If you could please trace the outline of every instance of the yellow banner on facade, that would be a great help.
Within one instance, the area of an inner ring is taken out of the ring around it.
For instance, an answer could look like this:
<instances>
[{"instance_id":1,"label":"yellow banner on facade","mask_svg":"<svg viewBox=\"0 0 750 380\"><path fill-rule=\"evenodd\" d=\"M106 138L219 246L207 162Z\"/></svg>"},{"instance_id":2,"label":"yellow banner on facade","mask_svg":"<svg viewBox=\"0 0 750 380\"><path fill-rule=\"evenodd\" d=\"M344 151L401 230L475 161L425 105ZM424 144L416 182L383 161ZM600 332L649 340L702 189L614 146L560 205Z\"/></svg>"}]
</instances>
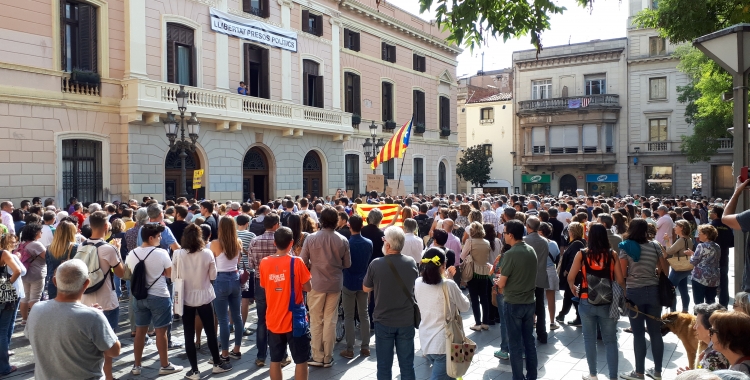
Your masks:
<instances>
[{"instance_id":1,"label":"yellow banner on facade","mask_svg":"<svg viewBox=\"0 0 750 380\"><path fill-rule=\"evenodd\" d=\"M195 189L200 189L202 186L202 178L204 173L204 169L198 169L194 170L193 184L192 188Z\"/></svg>"}]
</instances>

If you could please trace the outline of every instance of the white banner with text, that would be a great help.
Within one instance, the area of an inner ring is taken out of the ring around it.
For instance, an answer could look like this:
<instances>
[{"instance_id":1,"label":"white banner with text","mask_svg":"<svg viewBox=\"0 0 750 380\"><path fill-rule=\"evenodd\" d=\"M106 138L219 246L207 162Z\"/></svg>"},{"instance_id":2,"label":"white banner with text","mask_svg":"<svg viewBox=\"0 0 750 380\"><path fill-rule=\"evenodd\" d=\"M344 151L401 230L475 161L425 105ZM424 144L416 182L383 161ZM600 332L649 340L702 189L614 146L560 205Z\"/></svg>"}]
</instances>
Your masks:
<instances>
[{"instance_id":1,"label":"white banner with text","mask_svg":"<svg viewBox=\"0 0 750 380\"><path fill-rule=\"evenodd\" d=\"M292 51L297 53L297 33L258 21L237 16L220 11L214 8L210 8L211 29L217 32L270 46Z\"/></svg>"}]
</instances>

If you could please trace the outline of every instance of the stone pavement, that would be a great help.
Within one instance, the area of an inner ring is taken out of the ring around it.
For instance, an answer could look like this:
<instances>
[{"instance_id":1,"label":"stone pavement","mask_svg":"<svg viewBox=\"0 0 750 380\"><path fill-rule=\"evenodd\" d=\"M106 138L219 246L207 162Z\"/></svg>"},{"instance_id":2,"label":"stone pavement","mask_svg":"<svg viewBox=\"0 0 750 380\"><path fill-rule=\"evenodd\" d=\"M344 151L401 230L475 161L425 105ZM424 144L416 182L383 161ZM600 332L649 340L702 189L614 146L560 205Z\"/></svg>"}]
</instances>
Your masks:
<instances>
[{"instance_id":1,"label":"stone pavement","mask_svg":"<svg viewBox=\"0 0 750 380\"><path fill-rule=\"evenodd\" d=\"M558 330L550 332L547 345L537 344L540 379L569 380L579 380L588 370L581 328L563 326ZM186 367L182 372L166 376L158 376L158 354L154 344L145 348L143 359L143 370L141 376L132 376L129 372L133 364L133 347L127 320L127 303L121 303L119 336L123 346L121 356L114 362L115 376L121 379L182 379L189 368L187 357L183 349L170 351L170 361ZM471 311L463 314L465 330L470 338L477 343L478 349L471 367L464 379L493 379L508 380L512 378L510 362L496 359L493 354L499 347L500 338L499 325L491 326L488 331L476 332L468 329L474 323ZM376 379L376 353L373 336L371 340L371 356L367 358L356 357L350 361L337 355L344 347L343 343L336 344L334 351L335 364L330 368L310 368L310 380ZM233 370L222 374L212 375L208 352L198 355L199 365L204 378L221 379L269 379L268 366L260 368L255 366L255 335L243 339L242 359L238 361L232 360ZM20 369L5 379L33 379L34 360L28 340L23 337L23 327L17 326L10 346L17 354L11 358L11 363ZM664 337L665 346L663 378L669 380L676 376L676 369L687 365L687 356L684 348L675 335L670 333ZM626 317L618 320L619 372L634 369L634 355L632 335L621 331L630 325ZM417 379L429 379L431 368L421 353L417 331L415 339L415 356L414 365ZM608 374L603 342L598 341L598 363L599 377L604 380ZM176 322L173 341L183 342L181 322ZM294 378L294 364L283 369L285 379ZM398 364L394 356L393 376L400 379ZM255 312L252 308L249 316L251 329L255 324ZM649 349L646 361L646 368L654 367ZM733 289L733 271L730 270L730 289ZM561 307L562 299L558 294L557 308ZM575 318L572 309L567 320Z\"/></svg>"}]
</instances>

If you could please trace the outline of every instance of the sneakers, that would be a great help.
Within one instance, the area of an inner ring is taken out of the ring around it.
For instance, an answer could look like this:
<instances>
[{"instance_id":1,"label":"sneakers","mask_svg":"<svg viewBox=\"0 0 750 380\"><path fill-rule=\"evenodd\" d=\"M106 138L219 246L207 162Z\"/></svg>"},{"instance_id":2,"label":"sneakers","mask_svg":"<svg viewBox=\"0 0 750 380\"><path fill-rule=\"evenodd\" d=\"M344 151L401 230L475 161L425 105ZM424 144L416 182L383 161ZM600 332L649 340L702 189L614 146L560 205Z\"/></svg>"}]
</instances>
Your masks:
<instances>
[{"instance_id":1,"label":"sneakers","mask_svg":"<svg viewBox=\"0 0 750 380\"><path fill-rule=\"evenodd\" d=\"M567 322L568 325L574 327L581 327L581 320L578 318L577 318L573 321L571 321Z\"/></svg>"},{"instance_id":2,"label":"sneakers","mask_svg":"<svg viewBox=\"0 0 750 380\"><path fill-rule=\"evenodd\" d=\"M558 329L560 326L558 324L554 323L551 323L549 328L551 331L554 330Z\"/></svg>"},{"instance_id":3,"label":"sneakers","mask_svg":"<svg viewBox=\"0 0 750 380\"><path fill-rule=\"evenodd\" d=\"M564 316L559 315L555 318L555 322L556 321L560 323L564 323Z\"/></svg>"},{"instance_id":4,"label":"sneakers","mask_svg":"<svg viewBox=\"0 0 750 380\"><path fill-rule=\"evenodd\" d=\"M481 329L484 330L488 330L489 328L490 327L486 324L481 324Z\"/></svg>"},{"instance_id":5,"label":"sneakers","mask_svg":"<svg viewBox=\"0 0 750 380\"><path fill-rule=\"evenodd\" d=\"M334 363L334 361L332 357L331 360L329 362L325 362L323 365L324 368L331 368ZM660 378L658 379L654 379L657 380L661 380Z\"/></svg>"},{"instance_id":6,"label":"sneakers","mask_svg":"<svg viewBox=\"0 0 750 380\"><path fill-rule=\"evenodd\" d=\"M476 331L480 331L482 330L482 326L480 325L474 325L470 327L471 330Z\"/></svg>"},{"instance_id":7,"label":"sneakers","mask_svg":"<svg viewBox=\"0 0 750 380\"><path fill-rule=\"evenodd\" d=\"M643 375L639 375L633 370L634 371L627 372L623 372L619 374L619 377L626 380L642 380L644 379Z\"/></svg>"},{"instance_id":8,"label":"sneakers","mask_svg":"<svg viewBox=\"0 0 750 380\"><path fill-rule=\"evenodd\" d=\"M289 356L285 356L285 357L280 363L282 368L285 367L290 364L292 360L291 359Z\"/></svg>"},{"instance_id":9,"label":"sneakers","mask_svg":"<svg viewBox=\"0 0 750 380\"><path fill-rule=\"evenodd\" d=\"M184 347L185 346L181 343L173 342L169 342L168 349L169 350L180 349Z\"/></svg>"},{"instance_id":10,"label":"sneakers","mask_svg":"<svg viewBox=\"0 0 750 380\"><path fill-rule=\"evenodd\" d=\"M229 358L237 360L240 360L242 355L241 352L237 352L235 353L234 351L230 351L228 355Z\"/></svg>"},{"instance_id":11,"label":"sneakers","mask_svg":"<svg viewBox=\"0 0 750 380\"><path fill-rule=\"evenodd\" d=\"M364 357L369 357L370 355L370 349L368 348L362 348L360 351L360 355Z\"/></svg>"},{"instance_id":12,"label":"sneakers","mask_svg":"<svg viewBox=\"0 0 750 380\"><path fill-rule=\"evenodd\" d=\"M307 363L309 366L318 367L323 367L325 363L316 361L314 359L310 359Z\"/></svg>"},{"instance_id":13,"label":"sneakers","mask_svg":"<svg viewBox=\"0 0 750 380\"><path fill-rule=\"evenodd\" d=\"M182 371L183 367L182 366L171 364L173 363L168 363L168 365L160 368L158 374L161 375L165 375Z\"/></svg>"},{"instance_id":14,"label":"sneakers","mask_svg":"<svg viewBox=\"0 0 750 380\"><path fill-rule=\"evenodd\" d=\"M599 378L596 376L592 376L589 374L583 374L582 376L582 380L596 380Z\"/></svg>"},{"instance_id":15,"label":"sneakers","mask_svg":"<svg viewBox=\"0 0 750 380\"><path fill-rule=\"evenodd\" d=\"M255 365L258 367L262 367L265 366L265 361L260 359L256 359L255 361Z\"/></svg>"},{"instance_id":16,"label":"sneakers","mask_svg":"<svg viewBox=\"0 0 750 380\"><path fill-rule=\"evenodd\" d=\"M225 363L224 361L218 365L214 365L213 368L212 373L216 374L217 373L221 373L229 371L233 368L232 367L231 363L227 361Z\"/></svg>"},{"instance_id":17,"label":"sneakers","mask_svg":"<svg viewBox=\"0 0 750 380\"><path fill-rule=\"evenodd\" d=\"M131 370L131 374L137 376L141 374L142 367L134 365L132 369Z\"/></svg>"},{"instance_id":18,"label":"sneakers","mask_svg":"<svg viewBox=\"0 0 750 380\"><path fill-rule=\"evenodd\" d=\"M191 370L185 374L185 379L196 380L200 380L200 373L199 371Z\"/></svg>"},{"instance_id":19,"label":"sneakers","mask_svg":"<svg viewBox=\"0 0 750 380\"><path fill-rule=\"evenodd\" d=\"M494 353L494 356L499 359L505 360L509 360L509 353L501 350L499 350Z\"/></svg>"},{"instance_id":20,"label":"sneakers","mask_svg":"<svg viewBox=\"0 0 750 380\"><path fill-rule=\"evenodd\" d=\"M655 372L655 368L649 368L648 370L647 368L645 375L653 379L654 380L661 380L661 372Z\"/></svg>"},{"instance_id":21,"label":"sneakers","mask_svg":"<svg viewBox=\"0 0 750 380\"><path fill-rule=\"evenodd\" d=\"M345 350L340 352L340 356L341 356L347 359L352 359L354 358L354 354L352 350Z\"/></svg>"},{"instance_id":22,"label":"sneakers","mask_svg":"<svg viewBox=\"0 0 750 380\"><path fill-rule=\"evenodd\" d=\"M243 336L249 336L253 334L254 332L249 328L245 328L244 333L243 331Z\"/></svg>"},{"instance_id":23,"label":"sneakers","mask_svg":"<svg viewBox=\"0 0 750 380\"><path fill-rule=\"evenodd\" d=\"M229 361L229 357L226 357L220 356L220 361L223 362L227 362ZM212 358L207 362L210 364L215 364L213 358Z\"/></svg>"}]
</instances>

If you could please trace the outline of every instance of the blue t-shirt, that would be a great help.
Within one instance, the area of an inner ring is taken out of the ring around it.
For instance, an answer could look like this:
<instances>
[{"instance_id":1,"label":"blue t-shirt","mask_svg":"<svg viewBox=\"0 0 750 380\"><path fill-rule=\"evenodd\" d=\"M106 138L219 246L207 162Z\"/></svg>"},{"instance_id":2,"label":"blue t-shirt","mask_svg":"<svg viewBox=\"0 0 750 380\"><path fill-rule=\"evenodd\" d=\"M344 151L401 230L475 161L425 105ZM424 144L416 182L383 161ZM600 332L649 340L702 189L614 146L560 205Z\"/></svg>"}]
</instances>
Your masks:
<instances>
[{"instance_id":1,"label":"blue t-shirt","mask_svg":"<svg viewBox=\"0 0 750 380\"><path fill-rule=\"evenodd\" d=\"M176 240L171 230L165 227L164 231L162 232L161 237L160 248L163 248L169 252L169 247L174 243L176 243ZM137 246L140 247L143 243L141 235L141 231L142 227L140 227L138 232L137 241ZM149 224L161 224L158 222L149 222Z\"/></svg>"},{"instance_id":2,"label":"blue t-shirt","mask_svg":"<svg viewBox=\"0 0 750 380\"><path fill-rule=\"evenodd\" d=\"M371 240L363 237L359 234L353 234L349 240L349 247L351 258L351 267L343 269L343 286L352 291L357 291L362 290L363 281L368 268L373 250L373 245Z\"/></svg>"},{"instance_id":3,"label":"blue t-shirt","mask_svg":"<svg viewBox=\"0 0 750 380\"><path fill-rule=\"evenodd\" d=\"M554 267L555 265L552 259L553 258L555 259L559 256L560 252L560 251L559 247L555 241L549 239L548 244L549 250L549 254L547 258L547 267ZM553 256L551 258L549 255Z\"/></svg>"},{"instance_id":4,"label":"blue t-shirt","mask_svg":"<svg viewBox=\"0 0 750 380\"><path fill-rule=\"evenodd\" d=\"M247 95L247 89L242 87L238 87L237 92L239 93L237 94L243 95Z\"/></svg>"}]
</instances>

